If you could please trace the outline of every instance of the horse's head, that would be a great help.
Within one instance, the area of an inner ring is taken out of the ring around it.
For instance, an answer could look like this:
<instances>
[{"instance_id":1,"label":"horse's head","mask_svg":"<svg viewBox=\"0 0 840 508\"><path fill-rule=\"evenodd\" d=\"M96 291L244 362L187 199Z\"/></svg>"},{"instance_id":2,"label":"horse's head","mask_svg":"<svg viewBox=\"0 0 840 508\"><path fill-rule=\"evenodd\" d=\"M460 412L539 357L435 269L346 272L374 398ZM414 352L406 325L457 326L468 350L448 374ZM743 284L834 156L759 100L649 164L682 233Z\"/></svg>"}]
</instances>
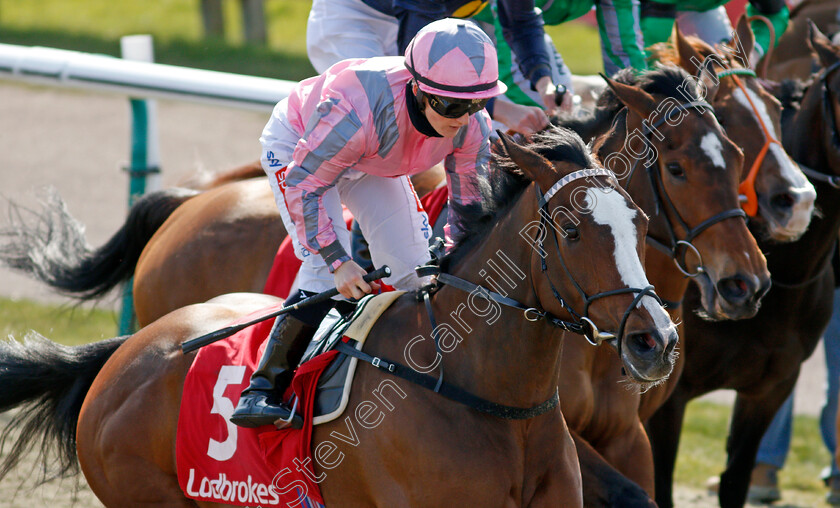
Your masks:
<instances>
[{"instance_id":1,"label":"horse's head","mask_svg":"<svg viewBox=\"0 0 840 508\"><path fill-rule=\"evenodd\" d=\"M818 125L811 126L813 134L822 138L819 142L815 139L808 140L809 145L792 147L792 150L807 151L817 143L827 150L812 149L809 155L816 158L812 162L810 158L801 162L818 166L832 175L840 175L840 163L836 155L840 150L840 47L822 33L813 22L809 22L809 32L808 43L818 58L822 69L814 78L802 100L801 113L807 118L821 118L821 122L813 122ZM822 156L816 155L822 151ZM833 187L838 182L832 182Z\"/></svg>"},{"instance_id":2,"label":"horse's head","mask_svg":"<svg viewBox=\"0 0 840 508\"><path fill-rule=\"evenodd\" d=\"M816 196L814 188L783 148L781 142L781 105L760 83L750 65L750 58L754 45L754 36L746 17L742 16L738 22L736 36L732 41L719 47L717 52L701 40L684 36L676 27L674 36L679 65L694 75L701 73L714 76L720 81L715 97L707 99L714 105L717 118L729 137L743 150L745 157L739 190L744 210L750 215L750 229L759 236L782 242L793 241L804 233L810 221ZM708 58L708 66L701 65Z\"/></svg>"},{"instance_id":3,"label":"horse's head","mask_svg":"<svg viewBox=\"0 0 840 508\"><path fill-rule=\"evenodd\" d=\"M664 66L632 80L633 84L607 80L612 92L625 107L607 135L598 139L598 151L606 166L614 171L636 201L652 217L647 243L672 257L678 269L696 281L702 293L705 313L712 317L736 319L755 315L760 299L770 286L770 278L765 259L744 221L744 213L740 210L737 191L743 158L742 153L723 132L710 105L701 98L695 81L680 68ZM715 94L711 81L706 87L709 95ZM661 276L673 279L674 273L666 271Z\"/></svg>"},{"instance_id":4,"label":"horse's head","mask_svg":"<svg viewBox=\"0 0 840 508\"><path fill-rule=\"evenodd\" d=\"M575 322L590 341L614 340L626 370L634 380L644 383L654 382L667 376L672 371L677 334L675 326L653 293L642 264L647 218L609 172L597 163L579 137L569 130L557 128L540 135L534 150L517 145L507 137L501 137L511 160L534 185L533 193L538 209L532 211L532 219L519 233L535 247L530 261L532 284L540 307L550 313Z\"/></svg>"}]
</instances>

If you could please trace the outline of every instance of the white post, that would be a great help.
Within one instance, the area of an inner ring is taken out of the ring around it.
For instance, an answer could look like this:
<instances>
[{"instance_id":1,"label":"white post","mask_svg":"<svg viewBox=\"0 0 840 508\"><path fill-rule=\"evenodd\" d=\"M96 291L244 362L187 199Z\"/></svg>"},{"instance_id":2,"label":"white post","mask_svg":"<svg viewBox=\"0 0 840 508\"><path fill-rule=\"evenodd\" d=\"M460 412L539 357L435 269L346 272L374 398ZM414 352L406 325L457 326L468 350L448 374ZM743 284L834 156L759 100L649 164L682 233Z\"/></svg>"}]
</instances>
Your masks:
<instances>
[{"instance_id":1,"label":"white post","mask_svg":"<svg viewBox=\"0 0 840 508\"><path fill-rule=\"evenodd\" d=\"M155 99L131 99L133 116L132 125L132 157L130 170L134 172L144 172L146 177L144 188L140 190L139 195L161 189L159 136L157 122L157 105ZM121 50L123 59L146 62L150 63L154 62L153 40L151 35L134 35L121 37Z\"/></svg>"},{"instance_id":2,"label":"white post","mask_svg":"<svg viewBox=\"0 0 840 508\"><path fill-rule=\"evenodd\" d=\"M128 170L130 179L128 204L129 208L144 194L161 188L159 143L158 141L156 101L152 99L144 99L130 98L132 117L131 154ZM154 59L152 38L149 34L121 37L122 58L152 63ZM126 335L134 332L137 328L133 302L133 277L124 285L119 328L120 335Z\"/></svg>"}]
</instances>

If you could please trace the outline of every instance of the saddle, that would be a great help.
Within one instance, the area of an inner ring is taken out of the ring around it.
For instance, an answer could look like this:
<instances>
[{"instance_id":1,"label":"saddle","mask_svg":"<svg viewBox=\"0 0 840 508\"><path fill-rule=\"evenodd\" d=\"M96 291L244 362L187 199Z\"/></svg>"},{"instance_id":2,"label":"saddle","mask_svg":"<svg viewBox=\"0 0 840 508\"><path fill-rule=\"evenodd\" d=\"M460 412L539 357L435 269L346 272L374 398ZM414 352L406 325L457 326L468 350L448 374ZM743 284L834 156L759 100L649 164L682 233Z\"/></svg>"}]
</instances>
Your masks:
<instances>
[{"instance_id":1,"label":"saddle","mask_svg":"<svg viewBox=\"0 0 840 508\"><path fill-rule=\"evenodd\" d=\"M356 309L350 314L342 315L334 308L322 322L302 357L301 364L321 354L335 349L341 341L357 350L361 351L370 329L384 311L406 291L392 291L376 295L368 295L358 302ZM319 377L313 410L313 424L317 425L331 421L339 417L346 408L357 364L359 359L340 352Z\"/></svg>"}]
</instances>

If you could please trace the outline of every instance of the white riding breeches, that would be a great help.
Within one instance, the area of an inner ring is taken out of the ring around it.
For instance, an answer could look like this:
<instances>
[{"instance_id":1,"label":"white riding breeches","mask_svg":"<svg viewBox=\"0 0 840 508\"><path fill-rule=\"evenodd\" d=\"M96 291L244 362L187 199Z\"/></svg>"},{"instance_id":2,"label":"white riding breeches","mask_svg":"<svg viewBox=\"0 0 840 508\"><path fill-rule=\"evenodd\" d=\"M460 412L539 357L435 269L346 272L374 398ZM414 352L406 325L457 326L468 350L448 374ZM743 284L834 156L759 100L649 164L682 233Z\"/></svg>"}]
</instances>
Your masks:
<instances>
[{"instance_id":1,"label":"white riding breeches","mask_svg":"<svg viewBox=\"0 0 840 508\"><path fill-rule=\"evenodd\" d=\"M680 30L687 35L693 35L712 45L729 40L733 37L734 31L724 6L720 6L717 8L702 12L688 11L679 11L676 17Z\"/></svg>"},{"instance_id":2,"label":"white riding breeches","mask_svg":"<svg viewBox=\"0 0 840 508\"><path fill-rule=\"evenodd\" d=\"M340 243L346 252L351 253L350 236L343 217L342 202L356 219L368 243L372 261L376 269L387 264L393 273L385 282L400 290L414 290L429 282L428 278L418 278L414 268L429 261L429 240L432 235L432 228L408 177L404 176L394 178L377 176L350 169L339 178L335 186L324 192L322 200ZM311 252L301 245L284 199L284 173L286 164L276 161L290 161L299 136L287 125L286 132L279 132L275 127L271 137L262 136L263 146L261 159L262 165L268 176L285 228L292 239L296 256L303 261L296 282L298 289L314 292L321 292L335 287L334 277L321 256Z\"/></svg>"},{"instance_id":3,"label":"white riding breeches","mask_svg":"<svg viewBox=\"0 0 840 508\"><path fill-rule=\"evenodd\" d=\"M313 0L312 8L309 15L307 25L307 53L312 64L318 73L322 73L333 64L348 58L365 58L381 56L398 56L397 35L399 26L397 19L382 13L365 4L360 0Z\"/></svg>"}]
</instances>

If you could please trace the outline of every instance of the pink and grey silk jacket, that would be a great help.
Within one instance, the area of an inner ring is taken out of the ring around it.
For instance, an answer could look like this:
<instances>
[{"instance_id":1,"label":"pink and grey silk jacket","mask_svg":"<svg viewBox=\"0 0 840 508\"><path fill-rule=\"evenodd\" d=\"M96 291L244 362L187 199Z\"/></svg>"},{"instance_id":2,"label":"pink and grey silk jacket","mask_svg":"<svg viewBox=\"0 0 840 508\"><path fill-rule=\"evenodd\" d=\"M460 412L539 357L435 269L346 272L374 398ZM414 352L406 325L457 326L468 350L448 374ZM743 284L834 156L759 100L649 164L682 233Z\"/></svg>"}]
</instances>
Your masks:
<instances>
[{"instance_id":1,"label":"pink and grey silk jacket","mask_svg":"<svg viewBox=\"0 0 840 508\"><path fill-rule=\"evenodd\" d=\"M451 199L464 205L480 200L477 175L486 173L490 156L489 135L491 127L489 116L483 111L471 116L469 122L454 138L430 137L419 132L412 123L406 105L407 82L412 78L401 57L344 60L330 67L324 74L300 82L288 98L284 126L271 124L281 122L274 114L261 141L274 134L281 136L293 130L299 137L285 175L285 201L301 244L314 253L319 253L333 270L350 258L337 240L334 228L346 226L333 224L323 207L323 196L347 170L353 170L383 177L396 177L420 173L443 160ZM371 196L371 199L388 199L388 196ZM453 233L450 226L447 237Z\"/></svg>"}]
</instances>

